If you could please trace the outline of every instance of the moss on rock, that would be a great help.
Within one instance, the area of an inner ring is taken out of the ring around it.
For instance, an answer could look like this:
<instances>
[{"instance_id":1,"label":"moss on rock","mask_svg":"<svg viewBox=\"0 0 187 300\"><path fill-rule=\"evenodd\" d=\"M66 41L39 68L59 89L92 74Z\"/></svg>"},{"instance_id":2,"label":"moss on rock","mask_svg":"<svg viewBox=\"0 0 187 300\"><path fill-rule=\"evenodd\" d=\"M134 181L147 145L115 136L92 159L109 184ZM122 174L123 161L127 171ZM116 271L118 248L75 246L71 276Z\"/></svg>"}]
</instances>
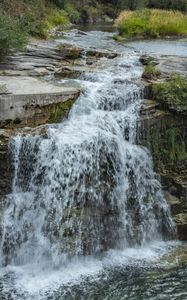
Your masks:
<instances>
[{"instance_id":1,"label":"moss on rock","mask_svg":"<svg viewBox=\"0 0 187 300\"><path fill-rule=\"evenodd\" d=\"M50 106L50 112L49 123L57 123L61 121L64 117L66 117L72 106L75 101L75 99L71 99L69 100L64 102L54 103L51 105Z\"/></svg>"},{"instance_id":2,"label":"moss on rock","mask_svg":"<svg viewBox=\"0 0 187 300\"><path fill-rule=\"evenodd\" d=\"M164 109L165 108L175 112L178 113L187 115L187 77L183 77L179 75L173 75L166 81L159 83L154 83L152 87L153 94L153 98L161 103Z\"/></svg>"},{"instance_id":3,"label":"moss on rock","mask_svg":"<svg viewBox=\"0 0 187 300\"><path fill-rule=\"evenodd\" d=\"M173 165L174 166L187 158L187 132L185 123L185 120L173 117L169 115L162 118L161 123L157 125L155 123L155 129L151 131L150 137L150 141L151 151L153 155L154 163L157 170L159 170L162 165L170 165L170 169Z\"/></svg>"}]
</instances>

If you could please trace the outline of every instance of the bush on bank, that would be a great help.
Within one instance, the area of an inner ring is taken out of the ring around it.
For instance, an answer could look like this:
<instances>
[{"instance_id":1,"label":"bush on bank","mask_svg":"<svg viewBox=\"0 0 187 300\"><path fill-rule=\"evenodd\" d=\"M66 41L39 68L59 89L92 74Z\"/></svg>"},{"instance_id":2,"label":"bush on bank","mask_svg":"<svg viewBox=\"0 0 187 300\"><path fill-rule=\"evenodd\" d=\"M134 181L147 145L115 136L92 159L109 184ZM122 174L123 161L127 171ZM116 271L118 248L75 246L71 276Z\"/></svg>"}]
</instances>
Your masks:
<instances>
[{"instance_id":1,"label":"bush on bank","mask_svg":"<svg viewBox=\"0 0 187 300\"><path fill-rule=\"evenodd\" d=\"M119 31L120 35L129 38L133 37L156 38L170 36L187 36L187 15L181 12L177 11L173 11L154 9L142 9L144 10L131 11L127 10L122 12L116 20L115 24Z\"/></svg>"},{"instance_id":2,"label":"bush on bank","mask_svg":"<svg viewBox=\"0 0 187 300\"><path fill-rule=\"evenodd\" d=\"M21 50L26 43L27 41L27 36L22 30L18 21L14 20L11 18L7 16L0 15L0 60L1 60L8 54L13 50Z\"/></svg>"},{"instance_id":3,"label":"bush on bank","mask_svg":"<svg viewBox=\"0 0 187 300\"><path fill-rule=\"evenodd\" d=\"M162 105L171 110L182 113L186 115L187 113L187 77L183 77L178 75L174 75L167 81L153 84L153 98L161 103Z\"/></svg>"},{"instance_id":4,"label":"bush on bank","mask_svg":"<svg viewBox=\"0 0 187 300\"><path fill-rule=\"evenodd\" d=\"M27 42L27 37L32 36L42 38L48 38L50 29L56 26L60 26L64 29L70 22L67 12L61 9L56 6L52 2L44 0L0 0L0 12L1 10L0 19L0 61L8 54L13 50L18 50L22 49Z\"/></svg>"},{"instance_id":5,"label":"bush on bank","mask_svg":"<svg viewBox=\"0 0 187 300\"><path fill-rule=\"evenodd\" d=\"M69 20L67 13L63 10L58 8L51 2L43 0L2 0L2 2L0 5L0 9L2 10L4 15L9 17L18 21L23 32L25 32L30 35L45 38L47 37L47 32L50 28L58 25L62 25L66 26Z\"/></svg>"}]
</instances>

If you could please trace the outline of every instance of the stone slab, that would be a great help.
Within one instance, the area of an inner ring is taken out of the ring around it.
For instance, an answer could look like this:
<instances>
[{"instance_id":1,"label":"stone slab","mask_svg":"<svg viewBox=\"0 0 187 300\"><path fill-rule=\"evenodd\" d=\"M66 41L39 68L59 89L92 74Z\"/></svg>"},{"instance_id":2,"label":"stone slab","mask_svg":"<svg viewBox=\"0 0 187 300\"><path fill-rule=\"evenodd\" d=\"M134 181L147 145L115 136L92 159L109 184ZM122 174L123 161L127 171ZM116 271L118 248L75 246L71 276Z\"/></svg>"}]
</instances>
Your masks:
<instances>
[{"instance_id":1,"label":"stone slab","mask_svg":"<svg viewBox=\"0 0 187 300\"><path fill-rule=\"evenodd\" d=\"M80 91L76 88L66 87L59 87L39 80L35 78L27 77L20 77L22 78L14 77L0 77L0 85L6 85L9 94L0 95L0 121L20 119L34 116L35 113L34 108L42 107L47 106L53 103L64 102L75 98L79 95Z\"/></svg>"}]
</instances>

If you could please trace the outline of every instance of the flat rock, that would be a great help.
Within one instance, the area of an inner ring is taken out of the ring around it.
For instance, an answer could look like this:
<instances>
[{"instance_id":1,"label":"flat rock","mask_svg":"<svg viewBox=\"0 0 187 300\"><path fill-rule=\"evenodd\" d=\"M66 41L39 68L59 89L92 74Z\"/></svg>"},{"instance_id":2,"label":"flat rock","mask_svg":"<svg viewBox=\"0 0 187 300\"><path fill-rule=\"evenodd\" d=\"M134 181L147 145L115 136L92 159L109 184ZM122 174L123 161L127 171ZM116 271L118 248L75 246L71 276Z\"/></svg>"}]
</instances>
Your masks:
<instances>
[{"instance_id":1,"label":"flat rock","mask_svg":"<svg viewBox=\"0 0 187 300\"><path fill-rule=\"evenodd\" d=\"M7 90L13 95L18 95L39 94L60 93L77 93L78 91L77 89L73 88L56 86L47 82L42 81L36 78L30 77L23 77L10 76L12 77L6 76L1 76L0 79L0 85L6 85Z\"/></svg>"},{"instance_id":2,"label":"flat rock","mask_svg":"<svg viewBox=\"0 0 187 300\"><path fill-rule=\"evenodd\" d=\"M52 108L59 106L64 102L69 101L73 101L79 96L80 92L79 88L69 87L62 87L53 85L48 82L42 81L36 78L30 77L23 77L5 76L0 78L0 85L5 85L10 94L6 95L0 95L0 127L5 128L12 128L28 126L35 126L47 123L51 119L52 113Z\"/></svg>"},{"instance_id":3,"label":"flat rock","mask_svg":"<svg viewBox=\"0 0 187 300\"><path fill-rule=\"evenodd\" d=\"M161 72L167 75L172 75L170 74L176 73L183 76L187 76L187 59L186 57L172 56L161 56L157 57L158 62L157 67Z\"/></svg>"}]
</instances>

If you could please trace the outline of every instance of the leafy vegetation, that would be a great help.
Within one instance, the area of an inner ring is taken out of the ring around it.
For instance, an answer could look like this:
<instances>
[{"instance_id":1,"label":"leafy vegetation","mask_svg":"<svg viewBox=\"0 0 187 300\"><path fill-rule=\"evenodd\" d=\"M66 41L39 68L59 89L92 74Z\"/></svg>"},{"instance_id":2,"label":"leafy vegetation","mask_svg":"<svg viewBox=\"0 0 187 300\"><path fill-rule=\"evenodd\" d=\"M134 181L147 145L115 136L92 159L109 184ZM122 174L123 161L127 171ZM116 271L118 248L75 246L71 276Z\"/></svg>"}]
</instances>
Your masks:
<instances>
[{"instance_id":1,"label":"leafy vegetation","mask_svg":"<svg viewBox=\"0 0 187 300\"><path fill-rule=\"evenodd\" d=\"M34 36L42 38L48 38L50 29L56 26L61 26L62 29L70 23L68 15L66 11L59 8L53 3L55 1L39 0L1 0L0 5L0 9L1 13L0 18L0 61L12 50L17 50L21 49L26 44L28 36Z\"/></svg>"},{"instance_id":2,"label":"leafy vegetation","mask_svg":"<svg viewBox=\"0 0 187 300\"><path fill-rule=\"evenodd\" d=\"M145 8L155 8L162 9L179 10L184 12L187 11L187 1L185 0L108 0L99 0L103 3L109 3L120 9L128 9L133 10Z\"/></svg>"},{"instance_id":3,"label":"leafy vegetation","mask_svg":"<svg viewBox=\"0 0 187 300\"><path fill-rule=\"evenodd\" d=\"M71 22L75 24L79 23L81 15L80 11L73 6L72 4L68 3L66 3L64 7L65 11L66 11Z\"/></svg>"},{"instance_id":4,"label":"leafy vegetation","mask_svg":"<svg viewBox=\"0 0 187 300\"><path fill-rule=\"evenodd\" d=\"M70 22L77 24L100 20L105 15L115 18L121 9L125 8L133 10L138 8L149 7L153 7L175 9L186 11L187 7L186 0L0 0L0 60L13 49L21 49L27 41L26 36L34 36L42 38L48 38L49 29L58 25L62 30ZM130 36L135 36L139 34L144 34L148 36L157 36L171 34L186 34L186 18L183 14L171 12L169 16L158 11L154 11L154 15L147 10L133 13L128 11L120 15L117 22L119 30L123 34ZM162 27L160 24L160 19L162 22ZM174 21L168 22L169 19ZM165 22L162 21L165 17Z\"/></svg>"},{"instance_id":5,"label":"leafy vegetation","mask_svg":"<svg viewBox=\"0 0 187 300\"><path fill-rule=\"evenodd\" d=\"M144 72L142 76L143 78L148 79L154 79L160 76L161 74L160 70L158 70L153 62L151 62L145 66Z\"/></svg>"},{"instance_id":6,"label":"leafy vegetation","mask_svg":"<svg viewBox=\"0 0 187 300\"><path fill-rule=\"evenodd\" d=\"M187 35L187 15L182 13L178 11L173 11L154 9L142 9L144 10L132 11L123 11L119 16L116 21L116 25L119 31L122 36L131 37L144 37L153 38L169 36Z\"/></svg>"},{"instance_id":7,"label":"leafy vegetation","mask_svg":"<svg viewBox=\"0 0 187 300\"><path fill-rule=\"evenodd\" d=\"M27 35L22 32L19 22L10 18L6 16L0 15L0 60L1 60L13 49L19 50L23 48L23 47L27 41Z\"/></svg>"},{"instance_id":8,"label":"leafy vegetation","mask_svg":"<svg viewBox=\"0 0 187 300\"><path fill-rule=\"evenodd\" d=\"M102 17L103 12L107 13L108 6L111 14L115 10L110 6L101 4L99 1L91 0L69 0L71 1L65 0L0 0L0 13L1 11L0 31L1 35L0 40L0 60L13 49L21 49L26 42L26 36L32 36L42 38L48 38L49 36L50 29L58 26L61 31L71 22L76 24L80 22L85 23L89 21L95 21Z\"/></svg>"},{"instance_id":9,"label":"leafy vegetation","mask_svg":"<svg viewBox=\"0 0 187 300\"><path fill-rule=\"evenodd\" d=\"M55 26L60 25L66 26L69 21L67 13L65 11L58 8L52 2L48 2L44 0L2 0L1 7L4 15L7 16L13 20L17 20L18 21L23 32L25 32L30 35L45 38L47 37L47 32L50 28Z\"/></svg>"},{"instance_id":10,"label":"leafy vegetation","mask_svg":"<svg viewBox=\"0 0 187 300\"><path fill-rule=\"evenodd\" d=\"M178 75L174 75L167 81L153 84L153 95L154 99L158 101L164 105L171 110L173 110L179 113L187 114L187 77L183 77Z\"/></svg>"}]
</instances>

